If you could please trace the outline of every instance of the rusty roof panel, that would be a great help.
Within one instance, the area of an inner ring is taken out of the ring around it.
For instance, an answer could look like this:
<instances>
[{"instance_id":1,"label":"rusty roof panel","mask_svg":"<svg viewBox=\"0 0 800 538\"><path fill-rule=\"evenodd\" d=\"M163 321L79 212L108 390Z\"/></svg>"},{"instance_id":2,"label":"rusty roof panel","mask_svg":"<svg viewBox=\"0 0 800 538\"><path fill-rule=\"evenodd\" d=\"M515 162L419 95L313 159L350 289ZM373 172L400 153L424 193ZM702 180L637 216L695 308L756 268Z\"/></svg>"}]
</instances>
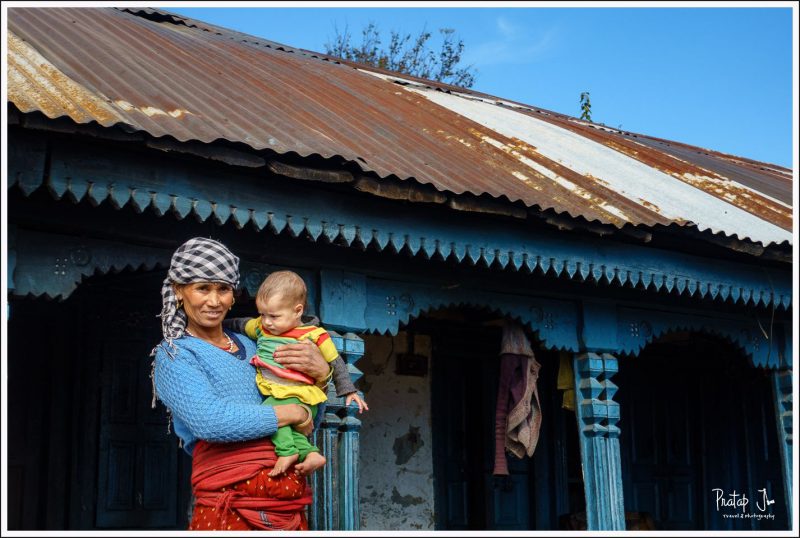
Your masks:
<instances>
[{"instance_id":1,"label":"rusty roof panel","mask_svg":"<svg viewBox=\"0 0 800 538\"><path fill-rule=\"evenodd\" d=\"M51 118L66 116L79 123L119 124L157 136L210 143L221 139L283 154L343 158L382 178L411 179L454 194L483 194L617 226L694 225L701 229L767 244L792 240L791 170L646 136L624 133L554 113L468 91L438 91L452 87L389 75L385 71L356 69L352 64L325 61L324 56L208 25L157 10L126 10L87 8L9 8L8 13L8 99L23 112L39 111Z\"/></svg>"},{"instance_id":2,"label":"rusty roof panel","mask_svg":"<svg viewBox=\"0 0 800 538\"><path fill-rule=\"evenodd\" d=\"M517 111L572 131L588 139L604 145L705 192L762 218L788 231L792 231L791 185L792 171L781 167L727 155L709 150L639 135L633 135L560 115L549 114L541 115L534 114L532 110L516 107ZM657 143L661 145L659 152L653 149Z\"/></svg>"},{"instance_id":3,"label":"rusty roof panel","mask_svg":"<svg viewBox=\"0 0 800 538\"><path fill-rule=\"evenodd\" d=\"M747 172L755 166L753 162L735 158L711 151L676 143L668 144L659 151L654 150L653 142L657 140L642 136L632 137L613 130L599 129L585 122L545 117L545 121L551 121L627 155L652 167L751 213L758 215L789 232L792 228L791 193L791 171L777 167L759 166L761 177L770 177L770 193L784 191L777 200L762 191L764 183Z\"/></svg>"},{"instance_id":4,"label":"rusty roof panel","mask_svg":"<svg viewBox=\"0 0 800 538\"><path fill-rule=\"evenodd\" d=\"M580 129L568 127L479 99L467 98L423 88L413 90L431 100L496 132L524 142L540 156L537 160L518 154L521 161L551 177L553 181L566 185L585 200L586 205L597 205L630 222L649 224L659 223L642 210L677 223L691 221L701 230L721 231L766 242L789 240L791 236L791 208L766 197L738 183L692 164L683 162L664 154L651 155L654 151L646 146L626 147L593 134L589 136Z\"/></svg>"},{"instance_id":5,"label":"rusty roof panel","mask_svg":"<svg viewBox=\"0 0 800 538\"><path fill-rule=\"evenodd\" d=\"M764 195L791 207L792 201L792 171L782 167L723 154L709 150L679 143L641 135L633 135L627 134L626 136L655 149L674 156L687 162L691 162L720 176L727 177L744 185Z\"/></svg>"}]
</instances>

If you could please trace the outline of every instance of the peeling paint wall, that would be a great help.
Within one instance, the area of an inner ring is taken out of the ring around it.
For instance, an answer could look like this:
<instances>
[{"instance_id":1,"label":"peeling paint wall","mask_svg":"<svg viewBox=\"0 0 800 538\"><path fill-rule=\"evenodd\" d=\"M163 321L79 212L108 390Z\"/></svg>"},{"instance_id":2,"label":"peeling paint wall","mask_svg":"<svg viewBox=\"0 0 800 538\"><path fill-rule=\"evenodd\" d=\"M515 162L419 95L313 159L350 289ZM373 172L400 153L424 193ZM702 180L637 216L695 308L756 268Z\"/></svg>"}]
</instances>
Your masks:
<instances>
[{"instance_id":1,"label":"peeling paint wall","mask_svg":"<svg viewBox=\"0 0 800 538\"><path fill-rule=\"evenodd\" d=\"M407 333L401 332L396 337L364 335L365 354L357 365L364 375L359 384L370 409L363 418L360 440L360 474L359 483L361 530L434 530L434 502L431 415L430 373L423 376L399 375L395 373L397 355L407 352ZM426 356L430 367L430 338L426 336L414 336L414 353Z\"/></svg>"}]
</instances>

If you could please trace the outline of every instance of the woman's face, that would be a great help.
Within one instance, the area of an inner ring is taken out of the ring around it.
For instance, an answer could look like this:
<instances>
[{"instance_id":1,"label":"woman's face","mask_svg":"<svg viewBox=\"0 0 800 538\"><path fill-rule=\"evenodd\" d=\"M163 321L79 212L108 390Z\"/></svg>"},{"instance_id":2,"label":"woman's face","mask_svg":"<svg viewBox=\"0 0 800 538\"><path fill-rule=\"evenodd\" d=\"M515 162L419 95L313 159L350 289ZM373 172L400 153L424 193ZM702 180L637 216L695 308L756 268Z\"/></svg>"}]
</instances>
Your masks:
<instances>
[{"instance_id":1,"label":"woman's face","mask_svg":"<svg viewBox=\"0 0 800 538\"><path fill-rule=\"evenodd\" d=\"M175 292L178 299L183 301L183 308L187 315L189 324L205 328L213 328L220 325L234 302L233 286L223 283L198 282L182 285L175 285Z\"/></svg>"}]
</instances>

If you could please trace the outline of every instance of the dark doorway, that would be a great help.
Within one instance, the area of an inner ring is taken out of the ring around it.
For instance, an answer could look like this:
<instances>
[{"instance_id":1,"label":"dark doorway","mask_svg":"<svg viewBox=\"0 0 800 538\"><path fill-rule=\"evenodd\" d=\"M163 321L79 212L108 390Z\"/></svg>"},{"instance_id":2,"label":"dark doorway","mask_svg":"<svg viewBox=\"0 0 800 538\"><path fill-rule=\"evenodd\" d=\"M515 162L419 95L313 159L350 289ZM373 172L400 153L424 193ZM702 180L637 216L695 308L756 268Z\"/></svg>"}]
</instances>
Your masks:
<instances>
[{"instance_id":1,"label":"dark doorway","mask_svg":"<svg viewBox=\"0 0 800 538\"><path fill-rule=\"evenodd\" d=\"M172 434L168 434L167 417L162 403L151 409L150 351L160 338L160 288L165 272L131 272L88 278L64 301L15 298L11 301L9 324L9 433L9 498L15 499L9 519L10 529L185 529L187 525L190 460Z\"/></svg>"},{"instance_id":2,"label":"dark doorway","mask_svg":"<svg viewBox=\"0 0 800 538\"><path fill-rule=\"evenodd\" d=\"M456 312L435 312L408 325L408 331L430 335L432 339L432 419L436 517L436 530L521 530L558 528L558 516L582 509L582 483L578 483L580 472L577 437L566 433L576 428L574 413L560 409L561 395L556 389L558 354L540 349L532 339L537 361L542 365L538 383L543 419L539 440L533 457L521 460L509 455L508 462L511 475L508 479L493 477L494 453L494 419L499 371L499 353L502 333L497 315L475 309L461 309ZM571 496L571 489L580 494Z\"/></svg>"},{"instance_id":3,"label":"dark doorway","mask_svg":"<svg viewBox=\"0 0 800 538\"><path fill-rule=\"evenodd\" d=\"M786 529L788 525L782 496L783 491L771 386L768 372L748 365L741 351L723 341L697 334L675 333L647 347L637 358L621 361L619 373L615 379L619 387L618 400L621 406L621 444L626 511L645 512L651 515L658 529L669 530L759 530ZM750 504L745 509L716 506L718 489L727 501L734 492L747 495ZM762 488L774 502L763 514L773 514L772 518L737 514L761 514L755 504L763 496Z\"/></svg>"}]
</instances>

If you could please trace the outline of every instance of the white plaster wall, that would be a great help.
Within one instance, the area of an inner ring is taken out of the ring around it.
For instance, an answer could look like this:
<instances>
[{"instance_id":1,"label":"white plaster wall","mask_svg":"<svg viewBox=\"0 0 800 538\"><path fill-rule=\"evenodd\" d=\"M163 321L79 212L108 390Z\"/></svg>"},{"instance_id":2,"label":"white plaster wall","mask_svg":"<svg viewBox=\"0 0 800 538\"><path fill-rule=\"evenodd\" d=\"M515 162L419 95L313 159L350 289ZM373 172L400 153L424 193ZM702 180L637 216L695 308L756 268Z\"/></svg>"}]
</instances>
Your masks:
<instances>
[{"instance_id":1,"label":"white plaster wall","mask_svg":"<svg viewBox=\"0 0 800 538\"><path fill-rule=\"evenodd\" d=\"M397 375L395 371L397 354L407 352L407 335L401 331L396 337L364 335L365 354L356 365L365 374L358 384L371 410L361 416L359 493L362 530L434 530L434 504L430 392L430 337L415 335L414 352L428 357L429 373L424 376Z\"/></svg>"}]
</instances>

